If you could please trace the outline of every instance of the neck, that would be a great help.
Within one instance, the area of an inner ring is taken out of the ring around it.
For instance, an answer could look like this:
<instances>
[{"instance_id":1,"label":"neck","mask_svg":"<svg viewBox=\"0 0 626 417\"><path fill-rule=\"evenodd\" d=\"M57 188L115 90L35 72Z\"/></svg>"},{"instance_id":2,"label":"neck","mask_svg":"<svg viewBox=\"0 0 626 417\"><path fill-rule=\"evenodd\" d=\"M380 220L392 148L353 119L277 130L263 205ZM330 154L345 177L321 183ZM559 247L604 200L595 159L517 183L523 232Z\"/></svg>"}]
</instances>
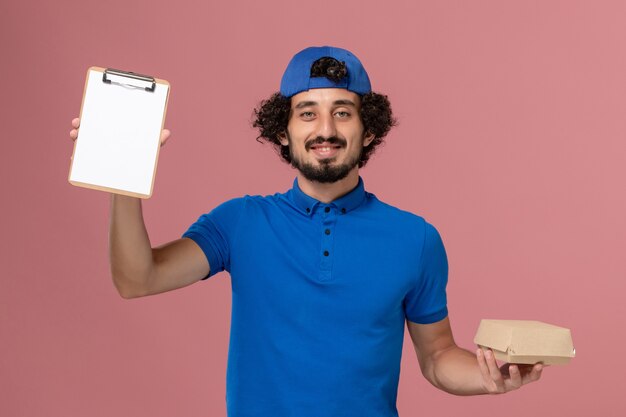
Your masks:
<instances>
[{"instance_id":1,"label":"neck","mask_svg":"<svg viewBox=\"0 0 626 417\"><path fill-rule=\"evenodd\" d=\"M353 190L358 184L359 178L358 169L356 166L344 179L331 183L323 183L307 180L300 172L298 175L298 185L303 192L309 196L324 203L329 203L339 198Z\"/></svg>"}]
</instances>

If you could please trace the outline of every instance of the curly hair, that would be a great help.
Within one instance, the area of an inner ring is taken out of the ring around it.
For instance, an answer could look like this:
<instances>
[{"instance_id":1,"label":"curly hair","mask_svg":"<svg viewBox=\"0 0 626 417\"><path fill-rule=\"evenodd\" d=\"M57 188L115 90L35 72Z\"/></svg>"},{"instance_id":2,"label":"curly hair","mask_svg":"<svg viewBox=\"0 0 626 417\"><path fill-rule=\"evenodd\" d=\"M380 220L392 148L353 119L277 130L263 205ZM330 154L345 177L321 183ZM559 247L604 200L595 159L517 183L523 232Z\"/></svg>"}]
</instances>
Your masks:
<instances>
[{"instance_id":1,"label":"curly hair","mask_svg":"<svg viewBox=\"0 0 626 417\"><path fill-rule=\"evenodd\" d=\"M254 110L255 119L252 126L259 129L258 141L272 144L277 150L282 159L287 163L291 163L289 147L281 144L278 136L286 132L291 112L291 99L283 96L279 93L274 93L270 98L261 102ZM393 116L390 103L386 95L371 92L360 96L361 106L359 114L364 127L364 131L374 135L373 141L364 148L358 164L359 168L365 166L377 147L384 142L384 138L392 127L398 124Z\"/></svg>"},{"instance_id":2,"label":"curly hair","mask_svg":"<svg viewBox=\"0 0 626 417\"><path fill-rule=\"evenodd\" d=\"M316 61L312 64L310 73L312 77L326 77L332 81L337 82L341 81L343 78L347 76L347 70L345 62L341 62L331 57L322 57Z\"/></svg>"}]
</instances>

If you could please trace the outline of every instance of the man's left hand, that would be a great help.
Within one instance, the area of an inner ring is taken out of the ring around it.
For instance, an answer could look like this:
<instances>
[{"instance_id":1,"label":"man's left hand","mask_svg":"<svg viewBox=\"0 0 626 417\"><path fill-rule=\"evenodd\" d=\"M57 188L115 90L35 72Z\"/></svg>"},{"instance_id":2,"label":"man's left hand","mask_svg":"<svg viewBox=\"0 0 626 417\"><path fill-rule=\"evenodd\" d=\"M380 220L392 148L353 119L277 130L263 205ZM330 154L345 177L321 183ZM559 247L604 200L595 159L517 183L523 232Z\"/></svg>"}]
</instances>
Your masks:
<instances>
[{"instance_id":1,"label":"man's left hand","mask_svg":"<svg viewBox=\"0 0 626 417\"><path fill-rule=\"evenodd\" d=\"M541 376L544 364L538 363L534 365L508 364L498 367L494 354L490 349L484 349L479 348L476 353L479 366L482 376L485 389L489 394L498 394L505 393L520 388L522 385L539 380Z\"/></svg>"}]
</instances>

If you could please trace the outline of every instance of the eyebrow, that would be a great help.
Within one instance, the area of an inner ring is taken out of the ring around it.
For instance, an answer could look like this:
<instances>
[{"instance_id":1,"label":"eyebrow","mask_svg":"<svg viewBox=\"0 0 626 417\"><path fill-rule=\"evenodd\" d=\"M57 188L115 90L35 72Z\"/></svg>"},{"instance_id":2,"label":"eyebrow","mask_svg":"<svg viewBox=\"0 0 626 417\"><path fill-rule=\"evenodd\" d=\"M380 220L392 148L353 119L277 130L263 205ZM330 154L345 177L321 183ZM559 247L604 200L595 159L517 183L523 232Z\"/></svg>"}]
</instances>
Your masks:
<instances>
[{"instance_id":1,"label":"eyebrow","mask_svg":"<svg viewBox=\"0 0 626 417\"><path fill-rule=\"evenodd\" d=\"M300 109L306 107L314 106L318 105L318 103L314 101L303 101L298 103L295 107L295 109ZM333 105L344 105L356 107L356 105L353 101L346 99L340 99L342 100L337 100L333 102Z\"/></svg>"}]
</instances>

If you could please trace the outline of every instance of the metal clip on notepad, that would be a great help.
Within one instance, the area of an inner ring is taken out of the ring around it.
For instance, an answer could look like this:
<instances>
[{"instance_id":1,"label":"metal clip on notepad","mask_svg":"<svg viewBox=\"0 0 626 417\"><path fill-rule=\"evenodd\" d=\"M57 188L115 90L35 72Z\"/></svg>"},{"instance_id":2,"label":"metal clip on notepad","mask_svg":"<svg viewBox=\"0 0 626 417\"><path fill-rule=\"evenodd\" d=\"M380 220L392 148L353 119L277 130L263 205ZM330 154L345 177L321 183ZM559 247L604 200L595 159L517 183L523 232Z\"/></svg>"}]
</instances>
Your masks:
<instances>
[{"instance_id":1,"label":"metal clip on notepad","mask_svg":"<svg viewBox=\"0 0 626 417\"><path fill-rule=\"evenodd\" d=\"M154 92L156 83L153 77L132 72L128 72L109 68L104 71L102 82L110 84L118 84L125 87L138 88L144 89L149 92Z\"/></svg>"}]
</instances>

